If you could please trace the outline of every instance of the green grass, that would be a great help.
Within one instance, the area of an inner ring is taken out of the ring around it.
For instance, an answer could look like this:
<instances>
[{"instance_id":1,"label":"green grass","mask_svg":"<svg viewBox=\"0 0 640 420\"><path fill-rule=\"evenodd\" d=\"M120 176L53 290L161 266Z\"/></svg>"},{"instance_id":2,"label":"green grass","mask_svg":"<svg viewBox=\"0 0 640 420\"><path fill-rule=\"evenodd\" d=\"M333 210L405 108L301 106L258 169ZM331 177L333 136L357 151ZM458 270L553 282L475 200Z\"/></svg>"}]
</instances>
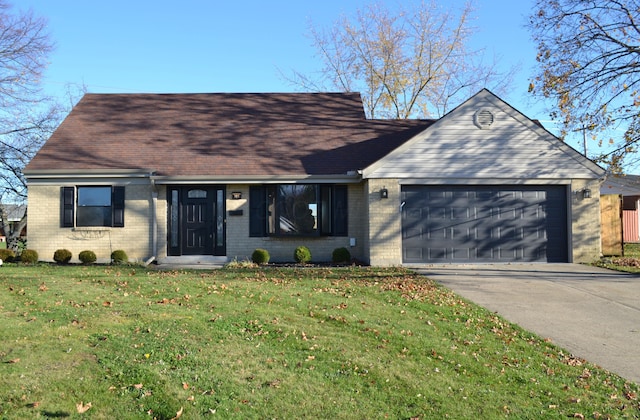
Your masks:
<instances>
[{"instance_id":1,"label":"green grass","mask_svg":"<svg viewBox=\"0 0 640 420\"><path fill-rule=\"evenodd\" d=\"M614 270L635 273L640 273L640 244L636 243L624 243L624 257L611 257L603 258L595 263L594 265Z\"/></svg>"},{"instance_id":2,"label":"green grass","mask_svg":"<svg viewBox=\"0 0 640 420\"><path fill-rule=\"evenodd\" d=\"M394 418L503 418L526 419L551 418L639 418L638 386L586 362L417 275L402 269L353 268L296 269L225 269L213 271L153 271L135 267L37 265L30 267L7 264L0 271L0 309L2 316L0 360L0 419L48 418L138 419L203 418Z\"/></svg>"},{"instance_id":3,"label":"green grass","mask_svg":"<svg viewBox=\"0 0 640 420\"><path fill-rule=\"evenodd\" d=\"M638 243L625 243L624 246L624 253L626 257L636 258L640 258L640 244Z\"/></svg>"}]
</instances>

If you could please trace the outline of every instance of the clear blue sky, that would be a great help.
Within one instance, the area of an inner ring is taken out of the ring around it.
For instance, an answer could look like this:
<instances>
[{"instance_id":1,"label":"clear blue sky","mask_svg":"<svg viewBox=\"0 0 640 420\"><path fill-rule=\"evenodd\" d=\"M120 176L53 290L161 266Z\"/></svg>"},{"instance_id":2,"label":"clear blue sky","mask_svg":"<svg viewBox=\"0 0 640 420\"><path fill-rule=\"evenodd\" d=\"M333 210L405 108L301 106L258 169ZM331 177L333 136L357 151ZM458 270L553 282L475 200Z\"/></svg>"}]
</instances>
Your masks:
<instances>
[{"instance_id":1,"label":"clear blue sky","mask_svg":"<svg viewBox=\"0 0 640 420\"><path fill-rule=\"evenodd\" d=\"M104 1L82 0L13 0L15 8L29 9L46 18L56 49L50 57L50 64L43 81L48 92L63 96L66 84L84 84L90 92L153 92L287 92L296 90L281 75L279 70L289 75L293 69L308 75L322 66L308 36L310 23L317 27L328 27L342 15L353 16L355 11L372 1L360 0L286 0L258 1L184 0L180 1L114 0ZM485 48L489 61L496 55L504 67L521 66L512 91L501 97L527 116L544 121L549 120L541 106L531 103L527 90L529 78L535 65L535 47L525 26L534 0L474 0L475 18L471 25L478 29L472 40L473 48ZM441 0L442 7L462 7L464 0ZM398 4L397 0L385 0L389 9ZM420 0L403 0L404 4ZM553 127L546 122L547 128L553 132Z\"/></svg>"}]
</instances>

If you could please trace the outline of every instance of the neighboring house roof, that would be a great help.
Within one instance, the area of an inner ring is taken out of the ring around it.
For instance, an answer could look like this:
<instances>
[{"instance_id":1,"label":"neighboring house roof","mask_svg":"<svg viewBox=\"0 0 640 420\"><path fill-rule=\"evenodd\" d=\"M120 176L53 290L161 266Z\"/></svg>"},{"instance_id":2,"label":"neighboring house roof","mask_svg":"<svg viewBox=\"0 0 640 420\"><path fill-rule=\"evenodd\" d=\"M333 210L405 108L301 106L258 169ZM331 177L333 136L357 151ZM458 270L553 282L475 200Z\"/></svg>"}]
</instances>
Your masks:
<instances>
[{"instance_id":1,"label":"neighboring house roof","mask_svg":"<svg viewBox=\"0 0 640 420\"><path fill-rule=\"evenodd\" d=\"M24 170L27 175L60 171L65 172L131 170L154 171L158 176L175 177L217 177L319 175L345 174L369 166L430 125L432 120L366 120L360 95L356 93L226 94L207 94L86 94Z\"/></svg>"},{"instance_id":2,"label":"neighboring house roof","mask_svg":"<svg viewBox=\"0 0 640 420\"><path fill-rule=\"evenodd\" d=\"M618 176L610 174L602 184L600 188L600 193L604 195L609 194L628 196L640 196L640 175L622 175Z\"/></svg>"},{"instance_id":3,"label":"neighboring house roof","mask_svg":"<svg viewBox=\"0 0 640 420\"><path fill-rule=\"evenodd\" d=\"M1 205L7 213L7 222L14 222L22 220L26 211L27 207L25 204L1 204ZM0 220L2 218L0 213Z\"/></svg>"}]
</instances>

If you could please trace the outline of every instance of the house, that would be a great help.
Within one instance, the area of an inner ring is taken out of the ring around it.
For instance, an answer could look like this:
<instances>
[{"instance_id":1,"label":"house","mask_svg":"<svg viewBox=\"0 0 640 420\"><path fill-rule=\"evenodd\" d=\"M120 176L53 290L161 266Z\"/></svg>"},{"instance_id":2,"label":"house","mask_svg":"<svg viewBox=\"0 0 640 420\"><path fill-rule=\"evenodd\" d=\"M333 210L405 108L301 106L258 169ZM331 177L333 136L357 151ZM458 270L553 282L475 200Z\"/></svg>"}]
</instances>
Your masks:
<instances>
[{"instance_id":1,"label":"house","mask_svg":"<svg viewBox=\"0 0 640 420\"><path fill-rule=\"evenodd\" d=\"M27 208L25 204L0 204L2 211L0 211L0 248L6 247L7 240L7 236L14 234L18 224L23 218ZM26 236L26 226L20 232L19 236L23 238ZM6 222L3 218L2 214L6 214Z\"/></svg>"},{"instance_id":2,"label":"house","mask_svg":"<svg viewBox=\"0 0 640 420\"><path fill-rule=\"evenodd\" d=\"M608 176L602 184L600 190L600 195L616 195L622 198L622 217L623 243L635 243L640 242L640 176L636 175L622 175L620 176Z\"/></svg>"},{"instance_id":3,"label":"house","mask_svg":"<svg viewBox=\"0 0 640 420\"><path fill-rule=\"evenodd\" d=\"M86 248L95 251L100 260L108 260L111 250L124 249L131 258L143 261L200 263L247 259L257 247L269 250L272 261L292 261L294 248L303 244L311 250L314 261L330 261L333 249L347 247L355 259L377 266L409 264L475 262L588 262L600 257L599 186L605 174L602 169L489 91L484 89L438 120L366 120L359 93L223 94L86 94L24 170L28 182L29 246L49 260L57 248L68 248L75 255Z\"/></svg>"}]
</instances>

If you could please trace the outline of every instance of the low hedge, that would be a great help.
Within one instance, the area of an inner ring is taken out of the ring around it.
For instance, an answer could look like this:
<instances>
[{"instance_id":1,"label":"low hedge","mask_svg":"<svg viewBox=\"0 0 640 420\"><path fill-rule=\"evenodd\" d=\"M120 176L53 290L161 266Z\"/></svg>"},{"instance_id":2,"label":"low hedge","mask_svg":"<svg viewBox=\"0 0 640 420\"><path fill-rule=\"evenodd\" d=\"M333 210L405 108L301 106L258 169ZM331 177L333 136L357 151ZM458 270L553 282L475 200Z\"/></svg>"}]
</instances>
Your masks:
<instances>
[{"instance_id":1,"label":"low hedge","mask_svg":"<svg viewBox=\"0 0 640 420\"><path fill-rule=\"evenodd\" d=\"M84 264L91 264L96 262L97 258L96 253L90 250L85 250L80 252L78 256L80 261Z\"/></svg>"},{"instance_id":2,"label":"low hedge","mask_svg":"<svg viewBox=\"0 0 640 420\"><path fill-rule=\"evenodd\" d=\"M270 259L270 255L268 251L264 249L256 249L252 254L252 259L253 263L260 265L263 265L268 263Z\"/></svg>"},{"instance_id":3,"label":"low hedge","mask_svg":"<svg viewBox=\"0 0 640 420\"><path fill-rule=\"evenodd\" d=\"M34 264L38 262L39 258L38 253L34 250L28 249L24 249L26 250L23 250L20 256L20 260L22 263L29 264Z\"/></svg>"},{"instance_id":4,"label":"low hedge","mask_svg":"<svg viewBox=\"0 0 640 420\"><path fill-rule=\"evenodd\" d=\"M311 262L311 253L309 249L305 246L300 246L295 249L294 254L294 260L298 263L304 264L309 262L310 260Z\"/></svg>"},{"instance_id":5,"label":"low hedge","mask_svg":"<svg viewBox=\"0 0 640 420\"><path fill-rule=\"evenodd\" d=\"M15 253L13 250L9 249L0 249L0 259L4 262L13 262L15 258Z\"/></svg>"},{"instance_id":6,"label":"low hedge","mask_svg":"<svg viewBox=\"0 0 640 420\"><path fill-rule=\"evenodd\" d=\"M72 252L66 249L59 249L54 252L54 254L53 258L56 263L61 264L68 264L72 257Z\"/></svg>"},{"instance_id":7,"label":"low hedge","mask_svg":"<svg viewBox=\"0 0 640 420\"><path fill-rule=\"evenodd\" d=\"M114 250L111 254L111 260L113 264L124 264L128 263L128 257L125 251L123 250Z\"/></svg>"},{"instance_id":8,"label":"low hedge","mask_svg":"<svg viewBox=\"0 0 640 420\"><path fill-rule=\"evenodd\" d=\"M350 252L347 248L343 247L342 247L334 249L332 255L332 262L335 263L349 263L351 260L351 256Z\"/></svg>"}]
</instances>

